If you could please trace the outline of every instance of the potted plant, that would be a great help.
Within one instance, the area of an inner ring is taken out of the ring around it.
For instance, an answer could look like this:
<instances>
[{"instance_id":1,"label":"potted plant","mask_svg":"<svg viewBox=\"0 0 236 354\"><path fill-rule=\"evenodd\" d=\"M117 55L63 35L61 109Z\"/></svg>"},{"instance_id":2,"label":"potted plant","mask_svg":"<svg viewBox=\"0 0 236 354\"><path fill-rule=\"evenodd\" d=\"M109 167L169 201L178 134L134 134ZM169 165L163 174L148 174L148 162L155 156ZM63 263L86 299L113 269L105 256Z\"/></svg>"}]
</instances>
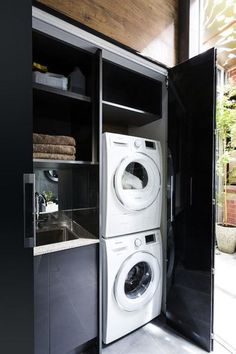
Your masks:
<instances>
[{"instance_id":1,"label":"potted plant","mask_svg":"<svg viewBox=\"0 0 236 354\"><path fill-rule=\"evenodd\" d=\"M228 197L228 185L230 184L231 176L235 175L235 167L229 171L229 163L233 160L232 153L234 150L234 145L236 133L236 86L226 86L224 90L223 94L219 96L217 103L216 122L220 145L220 151L216 167L217 173L220 179L220 190L218 194L218 204L221 209L221 220L216 225L216 234L217 244L220 251L228 253L234 253L236 246L236 225L228 222L228 207L227 203Z\"/></svg>"}]
</instances>

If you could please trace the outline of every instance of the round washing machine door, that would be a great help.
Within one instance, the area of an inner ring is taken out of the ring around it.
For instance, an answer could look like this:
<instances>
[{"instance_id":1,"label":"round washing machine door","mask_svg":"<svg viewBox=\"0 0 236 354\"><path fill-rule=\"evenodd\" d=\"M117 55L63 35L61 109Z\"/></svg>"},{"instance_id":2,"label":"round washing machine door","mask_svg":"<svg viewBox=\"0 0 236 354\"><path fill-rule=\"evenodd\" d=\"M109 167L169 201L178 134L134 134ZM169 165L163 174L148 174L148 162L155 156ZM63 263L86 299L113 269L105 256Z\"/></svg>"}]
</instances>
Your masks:
<instances>
[{"instance_id":1,"label":"round washing machine door","mask_svg":"<svg viewBox=\"0 0 236 354\"><path fill-rule=\"evenodd\" d=\"M119 306L123 309L127 311L135 311L140 309L151 300L159 285L161 276L160 265L157 258L155 258L151 253L139 251L127 258L120 268L115 280L114 287L114 295L117 302Z\"/></svg>"},{"instance_id":2,"label":"round washing machine door","mask_svg":"<svg viewBox=\"0 0 236 354\"><path fill-rule=\"evenodd\" d=\"M146 155L142 153L137 153L122 160L114 176L114 187L116 195L119 200L125 208L136 211L144 209L151 205L156 199L160 191L161 181L161 177L159 169L155 162L151 158Z\"/></svg>"}]
</instances>

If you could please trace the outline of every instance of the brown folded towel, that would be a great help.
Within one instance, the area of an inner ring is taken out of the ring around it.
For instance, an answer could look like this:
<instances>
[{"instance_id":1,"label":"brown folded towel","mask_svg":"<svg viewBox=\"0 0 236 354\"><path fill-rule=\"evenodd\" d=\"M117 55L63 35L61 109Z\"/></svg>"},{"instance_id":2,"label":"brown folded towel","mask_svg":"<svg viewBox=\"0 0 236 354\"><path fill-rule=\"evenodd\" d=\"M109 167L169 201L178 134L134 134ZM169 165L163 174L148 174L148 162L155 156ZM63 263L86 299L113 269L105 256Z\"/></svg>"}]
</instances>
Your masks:
<instances>
[{"instance_id":1,"label":"brown folded towel","mask_svg":"<svg viewBox=\"0 0 236 354\"><path fill-rule=\"evenodd\" d=\"M64 145L75 146L76 144L75 140L73 137L67 136L61 136L41 134L33 133L33 143L36 144L47 144L60 145Z\"/></svg>"},{"instance_id":2,"label":"brown folded towel","mask_svg":"<svg viewBox=\"0 0 236 354\"><path fill-rule=\"evenodd\" d=\"M76 152L76 150L74 146L59 145L45 144L33 144L33 152L43 153L58 154L74 155Z\"/></svg>"},{"instance_id":3,"label":"brown folded towel","mask_svg":"<svg viewBox=\"0 0 236 354\"><path fill-rule=\"evenodd\" d=\"M60 160L75 160L75 155L61 154L42 153L38 152L34 152L33 154L33 158L36 159L43 159Z\"/></svg>"}]
</instances>

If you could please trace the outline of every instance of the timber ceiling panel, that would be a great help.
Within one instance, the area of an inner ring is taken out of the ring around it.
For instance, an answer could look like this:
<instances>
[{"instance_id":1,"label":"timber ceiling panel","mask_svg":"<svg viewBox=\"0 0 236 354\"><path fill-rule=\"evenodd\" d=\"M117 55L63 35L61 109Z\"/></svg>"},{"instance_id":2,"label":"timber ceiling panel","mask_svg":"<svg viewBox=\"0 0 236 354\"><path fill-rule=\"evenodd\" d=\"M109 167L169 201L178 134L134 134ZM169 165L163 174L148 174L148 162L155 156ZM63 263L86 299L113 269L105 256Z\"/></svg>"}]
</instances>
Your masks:
<instances>
[{"instance_id":1,"label":"timber ceiling panel","mask_svg":"<svg viewBox=\"0 0 236 354\"><path fill-rule=\"evenodd\" d=\"M124 1L112 0L39 0L37 1L60 12L111 38L152 58L171 66L175 64L176 58L176 32L177 10L177 0L128 0Z\"/></svg>"}]
</instances>

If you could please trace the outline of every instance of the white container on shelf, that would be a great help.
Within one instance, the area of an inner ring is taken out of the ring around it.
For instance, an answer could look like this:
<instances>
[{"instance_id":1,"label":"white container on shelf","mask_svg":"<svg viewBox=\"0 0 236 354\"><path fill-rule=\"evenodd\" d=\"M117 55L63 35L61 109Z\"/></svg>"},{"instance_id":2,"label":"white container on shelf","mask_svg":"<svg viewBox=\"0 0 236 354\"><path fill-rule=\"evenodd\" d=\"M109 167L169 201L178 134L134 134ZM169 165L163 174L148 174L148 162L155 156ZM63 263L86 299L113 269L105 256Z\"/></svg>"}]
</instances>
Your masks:
<instances>
[{"instance_id":1,"label":"white container on shelf","mask_svg":"<svg viewBox=\"0 0 236 354\"><path fill-rule=\"evenodd\" d=\"M33 82L46 85L52 87L64 90L67 90L68 86L68 80L65 76L53 73L47 72L49 73L42 73L38 71L35 71L31 74L33 74Z\"/></svg>"},{"instance_id":2,"label":"white container on shelf","mask_svg":"<svg viewBox=\"0 0 236 354\"><path fill-rule=\"evenodd\" d=\"M46 213L50 213L58 211L58 204L57 204L53 202L48 202L46 208Z\"/></svg>"}]
</instances>

